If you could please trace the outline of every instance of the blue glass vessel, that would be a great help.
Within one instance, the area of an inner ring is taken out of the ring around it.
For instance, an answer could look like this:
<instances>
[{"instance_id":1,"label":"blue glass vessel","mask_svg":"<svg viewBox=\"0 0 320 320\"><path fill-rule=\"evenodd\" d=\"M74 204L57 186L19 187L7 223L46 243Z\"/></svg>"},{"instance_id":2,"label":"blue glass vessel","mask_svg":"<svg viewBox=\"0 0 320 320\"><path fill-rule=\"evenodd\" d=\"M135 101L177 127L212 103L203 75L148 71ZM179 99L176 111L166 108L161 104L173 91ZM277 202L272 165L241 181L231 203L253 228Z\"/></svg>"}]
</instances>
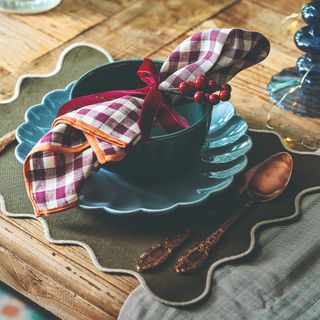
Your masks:
<instances>
[{"instance_id":1,"label":"blue glass vessel","mask_svg":"<svg viewBox=\"0 0 320 320\"><path fill-rule=\"evenodd\" d=\"M305 53L305 54L298 59L295 68L288 68L273 76L268 86L268 90L271 98L278 106L301 116L320 117L320 0L313 0L302 8L302 17L307 25L296 32L294 40L298 48Z\"/></svg>"}]
</instances>

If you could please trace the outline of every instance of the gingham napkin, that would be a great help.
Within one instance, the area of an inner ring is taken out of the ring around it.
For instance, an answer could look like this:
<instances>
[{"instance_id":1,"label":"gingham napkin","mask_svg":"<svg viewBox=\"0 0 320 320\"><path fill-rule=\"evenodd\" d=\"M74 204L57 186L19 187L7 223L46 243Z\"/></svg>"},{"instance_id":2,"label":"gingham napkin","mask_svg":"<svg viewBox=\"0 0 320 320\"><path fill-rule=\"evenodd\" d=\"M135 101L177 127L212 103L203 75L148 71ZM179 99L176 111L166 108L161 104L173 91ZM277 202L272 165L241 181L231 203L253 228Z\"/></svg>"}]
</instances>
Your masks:
<instances>
[{"instance_id":1,"label":"gingham napkin","mask_svg":"<svg viewBox=\"0 0 320 320\"><path fill-rule=\"evenodd\" d=\"M200 74L206 74L207 77L221 84L230 80L239 72L265 59L269 53L270 47L270 43L262 34L242 29L209 29L194 34L177 46L164 63L160 73L162 82L159 87L162 90L177 88L182 81L195 80L196 76Z\"/></svg>"},{"instance_id":2,"label":"gingham napkin","mask_svg":"<svg viewBox=\"0 0 320 320\"><path fill-rule=\"evenodd\" d=\"M120 161L125 155L125 148L130 144L136 143L140 138L140 130L137 124L139 118L141 99L130 96L124 96L123 98L81 108L56 119L53 125L53 129L43 136L28 156L24 165L24 170L28 193L37 216L58 211L74 206L78 200L78 195L83 183L98 162L102 164L111 161Z\"/></svg>"},{"instance_id":3,"label":"gingham napkin","mask_svg":"<svg viewBox=\"0 0 320 320\"><path fill-rule=\"evenodd\" d=\"M142 117L141 107L144 100L128 95L106 102L82 107L57 118L54 123L52 128L37 144L31 151L25 160L24 171L27 191L37 216L48 214L72 207L77 204L79 192L85 180L93 169L108 161L120 161L126 154L126 148L139 140L141 136L141 123L137 124ZM269 41L260 33L237 29L209 29L195 34L181 43L165 61L160 71L160 80L159 89L165 92L177 87L181 81L194 80L198 74L204 74L220 83L227 81L240 71L263 60L269 53ZM148 114L143 117L148 119Z\"/></svg>"}]
</instances>

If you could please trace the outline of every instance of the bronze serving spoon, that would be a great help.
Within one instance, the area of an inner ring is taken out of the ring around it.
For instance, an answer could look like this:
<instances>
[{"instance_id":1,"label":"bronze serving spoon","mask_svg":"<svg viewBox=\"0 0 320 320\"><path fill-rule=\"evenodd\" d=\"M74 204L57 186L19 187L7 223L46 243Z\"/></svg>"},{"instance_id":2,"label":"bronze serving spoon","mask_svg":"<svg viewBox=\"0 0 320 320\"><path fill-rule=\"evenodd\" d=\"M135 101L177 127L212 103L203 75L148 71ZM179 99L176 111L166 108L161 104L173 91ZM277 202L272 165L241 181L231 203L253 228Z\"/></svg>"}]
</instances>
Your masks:
<instances>
[{"instance_id":1,"label":"bronze serving spoon","mask_svg":"<svg viewBox=\"0 0 320 320\"><path fill-rule=\"evenodd\" d=\"M286 188L290 180L293 168L293 160L290 154L285 152L281 152L272 156L257 166L252 168L245 173L245 183L240 188L239 193L246 191L243 205L228 219L195 247L190 249L177 260L175 266L176 272L181 273L189 272L197 270L207 259L211 250L232 224L250 207L255 203L264 202L272 200L279 196Z\"/></svg>"},{"instance_id":2,"label":"bronze serving spoon","mask_svg":"<svg viewBox=\"0 0 320 320\"><path fill-rule=\"evenodd\" d=\"M149 248L138 257L136 268L138 272L142 272L146 270L154 268L166 261L173 251L177 248L197 229L208 220L205 218L192 227L187 228L175 235L166 238L159 243ZM286 153L282 153L274 155L265 161L250 169L243 175L244 180L238 188L238 193L241 194L246 191L253 175L260 167L273 159L274 160L279 158L281 154L285 154L292 160L291 156ZM220 230L216 232L219 236ZM247 205L243 208L246 209Z\"/></svg>"},{"instance_id":3,"label":"bronze serving spoon","mask_svg":"<svg viewBox=\"0 0 320 320\"><path fill-rule=\"evenodd\" d=\"M154 268L166 261L173 251L180 246L184 241L190 237L193 232L206 222L207 222L207 218L200 221L193 226L185 229L175 235L166 238L162 241L160 243L156 244L149 248L138 257L136 268L138 272L142 272L146 270ZM253 174L253 173L266 161L246 171L244 175L241 183L237 189L238 193L241 194L246 191L249 182ZM276 156L275 154L272 158Z\"/></svg>"}]
</instances>

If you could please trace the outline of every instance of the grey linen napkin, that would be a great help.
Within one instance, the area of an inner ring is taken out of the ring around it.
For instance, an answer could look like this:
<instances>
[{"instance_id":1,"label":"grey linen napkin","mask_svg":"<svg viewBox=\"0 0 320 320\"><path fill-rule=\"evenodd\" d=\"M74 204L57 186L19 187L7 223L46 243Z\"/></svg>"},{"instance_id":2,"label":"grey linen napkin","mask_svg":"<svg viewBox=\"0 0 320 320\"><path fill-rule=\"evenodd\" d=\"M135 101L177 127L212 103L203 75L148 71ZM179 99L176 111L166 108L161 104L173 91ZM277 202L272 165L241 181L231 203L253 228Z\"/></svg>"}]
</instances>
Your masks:
<instances>
[{"instance_id":1,"label":"grey linen napkin","mask_svg":"<svg viewBox=\"0 0 320 320\"><path fill-rule=\"evenodd\" d=\"M213 290L208 299L195 308L181 309L164 305L153 299L141 285L131 293L125 302L119 314L119 320L201 320L233 320L238 319L281 320L292 319L299 320L320 319L320 193L307 196L302 200L300 217L294 221L265 229L259 234L257 247L251 258L237 265L225 265L214 272Z\"/></svg>"}]
</instances>

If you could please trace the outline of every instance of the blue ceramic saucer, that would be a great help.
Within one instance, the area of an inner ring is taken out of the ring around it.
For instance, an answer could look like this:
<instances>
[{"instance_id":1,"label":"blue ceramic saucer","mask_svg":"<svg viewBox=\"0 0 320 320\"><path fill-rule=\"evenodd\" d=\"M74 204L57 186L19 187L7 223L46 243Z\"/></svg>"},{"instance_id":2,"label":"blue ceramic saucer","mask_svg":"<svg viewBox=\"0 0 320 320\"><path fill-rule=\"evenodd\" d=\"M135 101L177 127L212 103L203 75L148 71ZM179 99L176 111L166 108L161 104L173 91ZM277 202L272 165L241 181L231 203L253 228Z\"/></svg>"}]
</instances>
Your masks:
<instances>
[{"instance_id":1,"label":"blue ceramic saucer","mask_svg":"<svg viewBox=\"0 0 320 320\"><path fill-rule=\"evenodd\" d=\"M59 89L49 92L43 97L42 102L29 108L25 114L25 122L18 127L16 133L16 137L19 144L18 145L15 150L15 156L22 165L26 157L33 147L40 139L44 134L50 130L51 125L55 118L59 107L64 103L69 100L69 96L74 83L74 81L64 89Z\"/></svg>"},{"instance_id":2,"label":"blue ceramic saucer","mask_svg":"<svg viewBox=\"0 0 320 320\"><path fill-rule=\"evenodd\" d=\"M246 154L252 145L251 139L246 134L248 126L242 118L236 115L233 105L229 102L217 104L213 109L212 116L207 139L202 149L199 160L195 165L184 172L176 175L157 179L141 179L124 176L102 169L97 172L92 173L85 183L80 196L80 206L86 209L102 209L110 213L121 215L127 215L135 213L143 213L162 214L180 206L194 205L202 202L215 192L221 191L230 186L233 180L233 176L243 170L247 164ZM64 102L68 101L74 82L63 89L55 90L47 94L40 104L30 107L25 114L25 122L18 127L16 136L19 143L15 151L16 157L20 163L23 163L27 155L40 138L49 130L59 108Z\"/></svg>"}]
</instances>

